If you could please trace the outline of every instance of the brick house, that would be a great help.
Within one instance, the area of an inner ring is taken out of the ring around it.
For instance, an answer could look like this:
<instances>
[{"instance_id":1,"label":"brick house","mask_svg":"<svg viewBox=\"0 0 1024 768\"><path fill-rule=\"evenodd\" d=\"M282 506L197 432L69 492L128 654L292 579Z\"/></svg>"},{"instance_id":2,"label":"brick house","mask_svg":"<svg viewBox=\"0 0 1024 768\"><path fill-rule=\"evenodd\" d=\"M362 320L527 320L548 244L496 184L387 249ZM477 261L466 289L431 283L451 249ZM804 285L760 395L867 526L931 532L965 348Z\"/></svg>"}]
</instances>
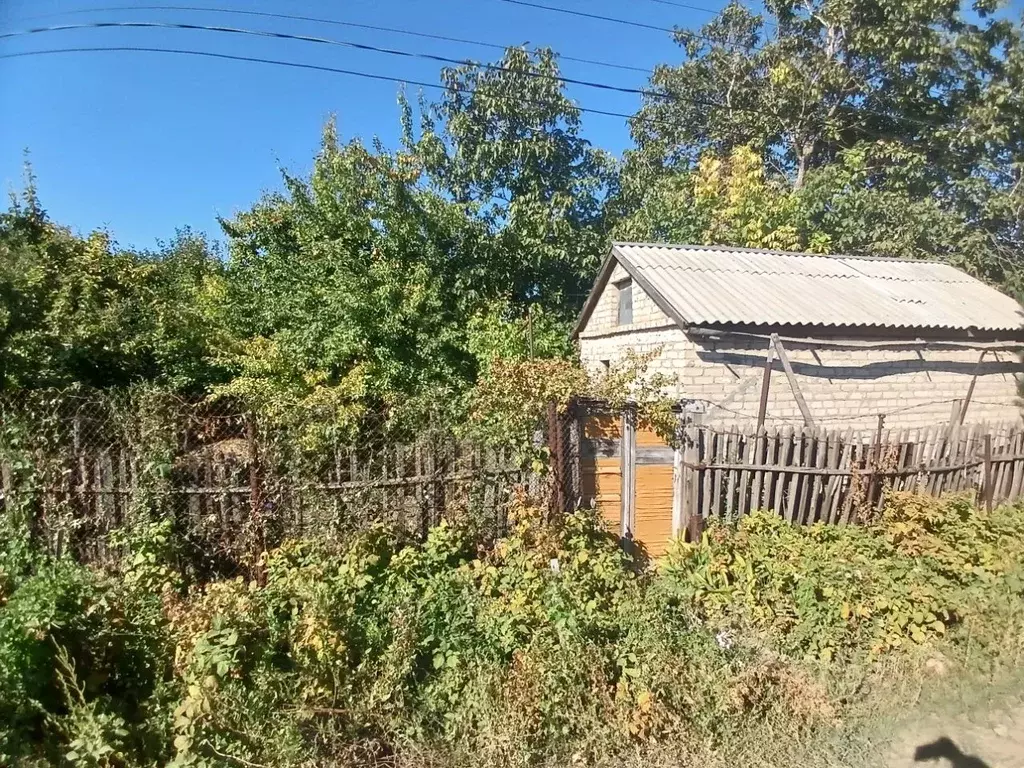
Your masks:
<instances>
[{"instance_id":1,"label":"brick house","mask_svg":"<svg viewBox=\"0 0 1024 768\"><path fill-rule=\"evenodd\" d=\"M929 261L821 255L724 247L614 243L582 311L574 333L584 365L596 372L614 365L630 351L657 353L647 370L676 377L669 395L702 404L705 424L750 421L759 417L767 362L771 364L763 418L766 425L799 424L812 418L815 425L867 429L876 426L878 414L886 414L886 427L919 427L952 420L1021 422L1017 380L1024 372L1019 350L1024 349L1024 309L1015 300L950 265Z\"/></svg>"}]
</instances>

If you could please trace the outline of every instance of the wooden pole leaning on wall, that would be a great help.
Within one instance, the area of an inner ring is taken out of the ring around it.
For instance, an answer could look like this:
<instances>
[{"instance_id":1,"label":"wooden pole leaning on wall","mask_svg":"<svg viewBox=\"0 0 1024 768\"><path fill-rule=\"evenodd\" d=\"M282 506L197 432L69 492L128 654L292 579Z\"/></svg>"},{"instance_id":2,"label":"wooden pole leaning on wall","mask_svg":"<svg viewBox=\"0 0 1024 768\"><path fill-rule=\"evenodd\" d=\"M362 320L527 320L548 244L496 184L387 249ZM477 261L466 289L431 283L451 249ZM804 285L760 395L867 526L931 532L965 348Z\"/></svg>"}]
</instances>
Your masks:
<instances>
[{"instance_id":1,"label":"wooden pole leaning on wall","mask_svg":"<svg viewBox=\"0 0 1024 768\"><path fill-rule=\"evenodd\" d=\"M789 384L804 421L804 425L810 427L816 426L805 399L800 389L787 354L778 334L771 334L771 340L773 345L782 365Z\"/></svg>"},{"instance_id":2,"label":"wooden pole leaning on wall","mask_svg":"<svg viewBox=\"0 0 1024 768\"><path fill-rule=\"evenodd\" d=\"M772 367L774 361L775 347L777 337L773 336L769 343L767 350L762 380L756 429L759 434L762 432L766 416L766 412L771 379Z\"/></svg>"},{"instance_id":3,"label":"wooden pole leaning on wall","mask_svg":"<svg viewBox=\"0 0 1024 768\"><path fill-rule=\"evenodd\" d=\"M959 424L963 424L974 393L975 388L981 368L988 350L982 351L976 364L974 372L970 381L968 389L959 413Z\"/></svg>"},{"instance_id":4,"label":"wooden pole leaning on wall","mask_svg":"<svg viewBox=\"0 0 1024 768\"><path fill-rule=\"evenodd\" d=\"M965 410L964 405L962 400L957 399L952 401L951 409L948 426L942 436L942 441L941 450L937 459L938 463L942 464L945 459L945 452L949 449L950 445L955 438L961 425L960 419Z\"/></svg>"}]
</instances>

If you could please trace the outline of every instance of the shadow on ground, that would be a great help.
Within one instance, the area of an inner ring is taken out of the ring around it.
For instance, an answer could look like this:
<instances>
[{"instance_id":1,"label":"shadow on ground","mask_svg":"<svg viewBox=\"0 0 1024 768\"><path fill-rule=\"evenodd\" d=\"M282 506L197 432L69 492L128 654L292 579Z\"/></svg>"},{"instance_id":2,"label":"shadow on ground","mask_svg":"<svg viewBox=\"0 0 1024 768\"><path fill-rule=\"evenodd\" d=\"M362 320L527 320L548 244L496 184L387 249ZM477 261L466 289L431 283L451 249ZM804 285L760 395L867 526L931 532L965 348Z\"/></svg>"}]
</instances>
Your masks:
<instances>
[{"instance_id":1,"label":"shadow on ground","mask_svg":"<svg viewBox=\"0 0 1024 768\"><path fill-rule=\"evenodd\" d=\"M971 755L964 754L950 738L943 737L931 742L918 746L914 754L914 762L921 762L943 760L948 761L950 768L991 768L988 764L979 758Z\"/></svg>"}]
</instances>

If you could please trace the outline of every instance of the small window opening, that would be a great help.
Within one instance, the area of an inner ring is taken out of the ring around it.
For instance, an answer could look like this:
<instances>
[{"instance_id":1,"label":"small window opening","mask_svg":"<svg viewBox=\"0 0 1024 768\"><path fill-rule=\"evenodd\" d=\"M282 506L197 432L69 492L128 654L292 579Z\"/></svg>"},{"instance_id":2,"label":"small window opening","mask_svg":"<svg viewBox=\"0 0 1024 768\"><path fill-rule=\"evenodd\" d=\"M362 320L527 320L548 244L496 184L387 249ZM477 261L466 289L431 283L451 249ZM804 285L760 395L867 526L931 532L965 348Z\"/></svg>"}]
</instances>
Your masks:
<instances>
[{"instance_id":1,"label":"small window opening","mask_svg":"<svg viewBox=\"0 0 1024 768\"><path fill-rule=\"evenodd\" d=\"M602 373L608 373L610 370L610 360L601 360L600 362L602 369Z\"/></svg>"},{"instance_id":2,"label":"small window opening","mask_svg":"<svg viewBox=\"0 0 1024 768\"><path fill-rule=\"evenodd\" d=\"M632 279L627 279L615 284L618 290L618 303L617 324L619 326L632 324L633 320L633 310Z\"/></svg>"}]
</instances>

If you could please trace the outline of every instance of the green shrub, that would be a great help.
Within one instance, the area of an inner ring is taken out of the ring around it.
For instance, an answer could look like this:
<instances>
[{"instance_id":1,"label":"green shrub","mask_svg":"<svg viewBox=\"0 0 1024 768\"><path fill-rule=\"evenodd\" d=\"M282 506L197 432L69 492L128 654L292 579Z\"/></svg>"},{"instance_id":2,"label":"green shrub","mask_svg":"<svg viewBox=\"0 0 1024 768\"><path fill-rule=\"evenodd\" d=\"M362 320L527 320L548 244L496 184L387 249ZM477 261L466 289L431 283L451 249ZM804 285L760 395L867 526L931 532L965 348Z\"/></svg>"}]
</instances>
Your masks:
<instances>
[{"instance_id":1,"label":"green shrub","mask_svg":"<svg viewBox=\"0 0 1024 768\"><path fill-rule=\"evenodd\" d=\"M36 571L15 589L0 612L0 753L13 756L31 752L47 739L56 738L55 747L62 741L59 719L68 715L72 708L61 669L79 669L82 678L74 681L80 694L73 702L84 707L109 707L110 716L140 724L147 716L146 703L158 686L165 668L156 651L162 644L146 631L152 629L134 622L127 601L115 581L66 560L42 560Z\"/></svg>"},{"instance_id":2,"label":"green shrub","mask_svg":"<svg viewBox=\"0 0 1024 768\"><path fill-rule=\"evenodd\" d=\"M837 653L869 652L876 654L910 643L922 644L934 641L972 612L980 612L992 596L1006 589L1021 593L1020 571L1024 558L1024 518L1019 509L1006 507L987 515L962 498L934 499L897 493L877 523L868 527L792 526L770 512L750 515L735 526L712 524L697 545L677 542L659 569L678 597L693 605L701 617L723 627L752 628L767 635L781 650L791 655L828 660Z\"/></svg>"},{"instance_id":3,"label":"green shrub","mask_svg":"<svg viewBox=\"0 0 1024 768\"><path fill-rule=\"evenodd\" d=\"M33 758L82 765L297 765L370 762L399 754L438 764L527 766L611 760L657 748L668 760L685 761L694 745L721 745L758 721L800 735L836 719L839 707L826 688L837 658L865 662L923 645L959 642L964 621L991 640L984 649L994 654L1021 622L1007 618L1021 606L1024 523L1016 507L981 513L963 499L931 500L898 495L872 527L794 527L767 513L751 515L736 525L713 524L698 545L679 543L653 569L635 561L590 510L547 525L539 510L517 509L509 536L490 544L467 525L443 522L418 544L379 527L334 544L295 540L263 555L261 583L225 579L184 589L170 527L156 523L117 538L123 560L114 578L64 561L33 556L4 583L0 611L0 748L8 761Z\"/></svg>"}]
</instances>

